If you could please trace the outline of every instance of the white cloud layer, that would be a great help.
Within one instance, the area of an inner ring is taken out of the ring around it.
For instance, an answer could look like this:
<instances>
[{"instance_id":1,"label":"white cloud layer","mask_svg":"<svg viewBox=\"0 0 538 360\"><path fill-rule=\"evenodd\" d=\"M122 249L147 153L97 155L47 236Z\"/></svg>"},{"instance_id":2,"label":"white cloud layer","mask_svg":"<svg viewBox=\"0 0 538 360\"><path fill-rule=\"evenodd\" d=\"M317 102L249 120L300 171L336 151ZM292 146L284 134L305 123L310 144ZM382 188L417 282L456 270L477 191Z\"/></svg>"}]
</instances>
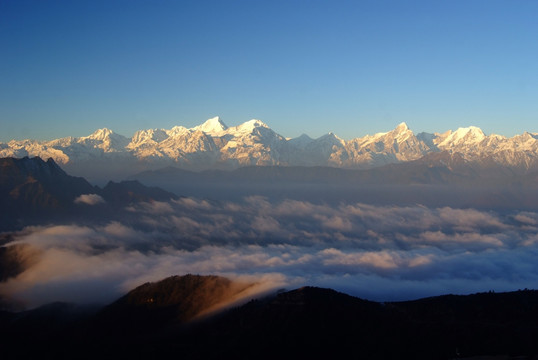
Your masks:
<instances>
[{"instance_id":1,"label":"white cloud layer","mask_svg":"<svg viewBox=\"0 0 538 360\"><path fill-rule=\"evenodd\" d=\"M288 199L274 204L263 197L250 197L238 203L216 202L186 198L166 203L157 202L134 205L129 208L129 217L124 221L116 220L100 225L56 225L28 228L16 235L16 241L8 245L27 244L21 251L38 252L32 265L16 277L0 285L0 293L33 306L56 300L83 302L109 301L145 281L155 281L171 275L191 273L202 274L217 274L234 278L258 279L262 289L308 285L331 287L357 296L375 300L398 300L449 293L465 293L491 290L500 291L535 287L538 282L538 214L529 211L505 214L467 209L383 206L376 206L357 203L332 206Z\"/></svg>"}]
</instances>

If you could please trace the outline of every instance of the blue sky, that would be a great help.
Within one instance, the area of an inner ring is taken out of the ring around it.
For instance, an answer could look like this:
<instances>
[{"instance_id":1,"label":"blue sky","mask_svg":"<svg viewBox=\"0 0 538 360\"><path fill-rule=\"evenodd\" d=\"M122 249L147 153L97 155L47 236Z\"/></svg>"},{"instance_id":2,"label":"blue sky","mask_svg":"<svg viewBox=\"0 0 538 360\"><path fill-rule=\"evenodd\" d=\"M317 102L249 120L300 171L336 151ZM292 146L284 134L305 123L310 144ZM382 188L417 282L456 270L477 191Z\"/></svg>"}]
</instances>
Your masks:
<instances>
[{"instance_id":1,"label":"blue sky","mask_svg":"<svg viewBox=\"0 0 538 360\"><path fill-rule=\"evenodd\" d=\"M175 125L194 126L218 114L230 127L256 117L284 136L297 136L304 132L315 138L330 131L346 139L389 130L405 120L414 132L443 131L469 125L479 126L486 132L511 136L525 131L538 132L538 1L517 0L385 1L255 1L137 1L92 0L54 1L1 0L0 8L0 141L25 138L48 139L66 136L84 136L104 126L129 137L138 129L171 127Z\"/></svg>"}]
</instances>

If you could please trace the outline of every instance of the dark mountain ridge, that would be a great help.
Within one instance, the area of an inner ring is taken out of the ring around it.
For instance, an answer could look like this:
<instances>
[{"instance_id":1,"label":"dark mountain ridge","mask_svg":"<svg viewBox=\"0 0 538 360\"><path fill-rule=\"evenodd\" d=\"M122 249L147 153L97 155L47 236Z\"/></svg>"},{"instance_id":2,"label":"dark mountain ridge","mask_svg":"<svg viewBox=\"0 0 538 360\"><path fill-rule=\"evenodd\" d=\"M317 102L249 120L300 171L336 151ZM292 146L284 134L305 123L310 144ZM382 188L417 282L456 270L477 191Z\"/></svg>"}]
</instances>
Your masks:
<instances>
[{"instance_id":1,"label":"dark mountain ridge","mask_svg":"<svg viewBox=\"0 0 538 360\"><path fill-rule=\"evenodd\" d=\"M5 202L9 203L10 207L26 211L37 211L42 208L59 208L74 200L74 198L80 194L95 192L96 189L83 178L69 176L51 159L44 161L40 158L31 158L26 157L21 159L9 158L4 158L0 159L0 195Z\"/></svg>"},{"instance_id":2,"label":"dark mountain ridge","mask_svg":"<svg viewBox=\"0 0 538 360\"><path fill-rule=\"evenodd\" d=\"M136 329L140 331L149 326L164 326L164 324L179 324L189 322L201 314L219 305L232 300L253 285L252 284L234 282L226 278L217 276L202 276L189 274L184 276L173 276L155 283L146 283L132 290L127 294L103 309L99 315L99 320L112 326L119 323L123 326L128 323L131 330Z\"/></svg>"},{"instance_id":3,"label":"dark mountain ridge","mask_svg":"<svg viewBox=\"0 0 538 360\"><path fill-rule=\"evenodd\" d=\"M160 189L147 187L136 181L127 181L118 183L110 182L102 189L92 185L83 178L70 176L51 159L44 161L38 157L31 158L25 157L20 159L16 158L0 158L0 210L3 216L0 222L0 231L20 229L24 226L42 224L54 220L68 221L75 218L83 218L88 215L94 215L95 211L91 207L80 204L75 204L75 200L82 195L100 196L105 207L121 207L133 202L158 200L162 202L178 196ZM101 205L100 212L106 213Z\"/></svg>"},{"instance_id":4,"label":"dark mountain ridge","mask_svg":"<svg viewBox=\"0 0 538 360\"><path fill-rule=\"evenodd\" d=\"M449 295L402 302L381 303L364 300L329 289L306 287L256 298L243 305L218 313L195 322L193 314L211 306L223 289L228 289L233 282L222 277L187 275L171 277L155 283L144 284L99 312L78 309L70 305L58 305L41 308L20 314L0 313L0 342L5 358L28 358L35 355L58 358L76 357L81 358L166 358L174 355L186 359L234 358L239 359L295 358L300 359L336 357L371 359L447 359L479 356L483 359L503 358L534 359L538 353L538 290L525 290L503 293L483 293L459 296Z\"/></svg>"}]
</instances>

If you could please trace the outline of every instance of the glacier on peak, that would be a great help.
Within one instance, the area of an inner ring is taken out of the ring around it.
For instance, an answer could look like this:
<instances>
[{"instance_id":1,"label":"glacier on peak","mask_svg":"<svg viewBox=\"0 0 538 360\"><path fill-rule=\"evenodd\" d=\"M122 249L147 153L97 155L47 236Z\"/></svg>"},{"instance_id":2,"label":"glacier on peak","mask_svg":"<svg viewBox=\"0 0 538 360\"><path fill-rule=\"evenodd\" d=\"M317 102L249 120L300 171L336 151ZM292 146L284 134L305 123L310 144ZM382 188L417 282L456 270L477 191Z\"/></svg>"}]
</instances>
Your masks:
<instances>
[{"instance_id":1,"label":"glacier on peak","mask_svg":"<svg viewBox=\"0 0 538 360\"><path fill-rule=\"evenodd\" d=\"M462 136L466 136L464 135L470 134L474 136L478 136L482 137L486 135L482 131L479 127L474 126L470 126L468 127L461 127L456 130L451 134Z\"/></svg>"},{"instance_id":2,"label":"glacier on peak","mask_svg":"<svg viewBox=\"0 0 538 360\"><path fill-rule=\"evenodd\" d=\"M186 127L182 126L174 126L169 130L165 130L165 132L168 136L172 137L188 133L192 131L191 129L187 129Z\"/></svg>"},{"instance_id":3,"label":"glacier on peak","mask_svg":"<svg viewBox=\"0 0 538 360\"><path fill-rule=\"evenodd\" d=\"M464 144L469 145L478 143L486 138L486 136L481 129L475 126L470 126L468 127L459 127L456 131L452 132L453 131L446 132L447 136L443 139L437 144L440 148L448 146L452 146Z\"/></svg>"},{"instance_id":4,"label":"glacier on peak","mask_svg":"<svg viewBox=\"0 0 538 360\"><path fill-rule=\"evenodd\" d=\"M454 133L457 134L457 133L466 134L472 134L476 136L484 137L485 135L482 130L478 127L474 126L471 126L467 127L461 127L457 129Z\"/></svg>"},{"instance_id":5,"label":"glacier on peak","mask_svg":"<svg viewBox=\"0 0 538 360\"><path fill-rule=\"evenodd\" d=\"M252 125L254 127L268 127L264 122L258 119L252 119L242 124L245 125Z\"/></svg>"},{"instance_id":6,"label":"glacier on peak","mask_svg":"<svg viewBox=\"0 0 538 360\"><path fill-rule=\"evenodd\" d=\"M255 128L259 128L261 127L269 129L269 128L265 123L260 120L254 119L252 119L232 128L228 128L231 130L243 133L248 132L252 132Z\"/></svg>"}]
</instances>

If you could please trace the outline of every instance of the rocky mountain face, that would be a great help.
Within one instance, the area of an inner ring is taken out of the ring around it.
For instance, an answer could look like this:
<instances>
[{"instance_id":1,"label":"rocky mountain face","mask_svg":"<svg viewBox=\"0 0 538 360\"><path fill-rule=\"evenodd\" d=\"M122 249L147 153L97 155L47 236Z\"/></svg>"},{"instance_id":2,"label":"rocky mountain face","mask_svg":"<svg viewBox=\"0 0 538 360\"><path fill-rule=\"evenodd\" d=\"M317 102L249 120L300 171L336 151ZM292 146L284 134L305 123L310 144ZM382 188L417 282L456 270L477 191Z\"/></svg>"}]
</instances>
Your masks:
<instances>
[{"instance_id":1,"label":"rocky mountain face","mask_svg":"<svg viewBox=\"0 0 538 360\"><path fill-rule=\"evenodd\" d=\"M82 177L75 177L68 174L58 166L51 157L46 162L39 157L29 158L0 158L0 212L2 216L0 220L0 231L20 228L29 224L40 224L55 218L63 217L66 222L74 216L88 216L92 205L101 204L96 210L99 217L109 213L105 210L114 212L116 208L135 202L158 200L168 200L178 196L157 188L147 187L136 181L110 182L102 188L97 187L92 185Z\"/></svg>"},{"instance_id":2,"label":"rocky mountain face","mask_svg":"<svg viewBox=\"0 0 538 360\"><path fill-rule=\"evenodd\" d=\"M415 135L403 122L391 131L357 138L346 141L331 133L316 139L303 135L297 138L287 139L275 132L260 120L251 120L234 127L227 127L220 118L215 117L198 126L189 129L182 126L176 126L169 130L161 129L140 130L130 139L115 133L108 129L101 129L88 136L77 138L69 137L51 141L13 140L7 143L0 143L0 157L40 156L45 159L52 158L73 174L90 177L97 172L107 172L109 178L122 177L141 171L171 166L192 170L219 169L234 169L239 167L256 165L305 166L327 166L354 169L365 169L420 159L428 154L444 151L468 161L479 163L484 167L496 165L507 166L524 173L531 169L538 169L538 134L526 133L509 138L495 134L486 135L478 128L473 126L435 134L422 133Z\"/></svg>"},{"instance_id":3,"label":"rocky mountain face","mask_svg":"<svg viewBox=\"0 0 538 360\"><path fill-rule=\"evenodd\" d=\"M82 178L69 176L50 158L46 162L38 157L30 159L26 157L21 159L5 158L0 159L0 190L1 208L3 215L0 224L23 215L37 215L45 211L57 210L73 204L74 199L81 194L90 194L95 192L95 188Z\"/></svg>"}]
</instances>

